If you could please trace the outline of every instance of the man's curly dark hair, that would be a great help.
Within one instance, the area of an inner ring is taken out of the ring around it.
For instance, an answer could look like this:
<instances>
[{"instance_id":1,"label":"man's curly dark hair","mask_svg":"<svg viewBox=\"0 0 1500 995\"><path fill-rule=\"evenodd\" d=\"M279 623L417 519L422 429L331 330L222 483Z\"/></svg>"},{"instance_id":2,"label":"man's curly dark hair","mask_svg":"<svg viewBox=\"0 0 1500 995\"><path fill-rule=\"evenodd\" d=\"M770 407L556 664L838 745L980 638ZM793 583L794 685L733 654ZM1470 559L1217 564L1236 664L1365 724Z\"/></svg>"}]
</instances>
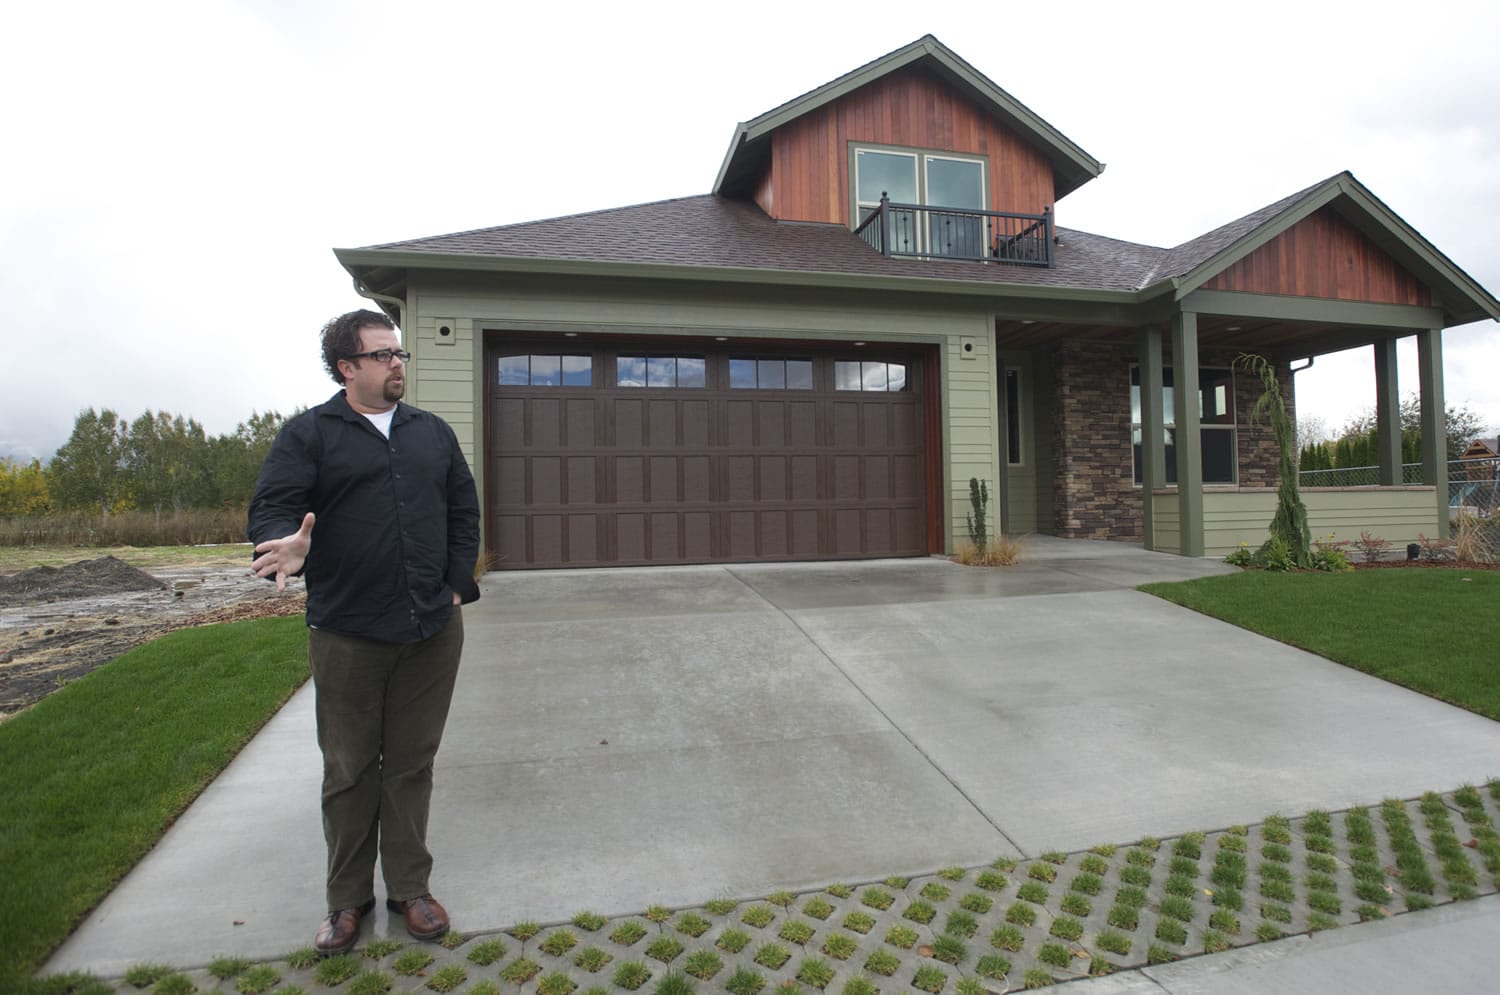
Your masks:
<instances>
[{"instance_id":1,"label":"man's curly dark hair","mask_svg":"<svg viewBox=\"0 0 1500 995\"><path fill-rule=\"evenodd\" d=\"M375 326L395 331L396 327L389 317L379 312L362 309L346 313L331 320L324 325L321 332L322 355L325 368L336 383L343 385L345 381L338 368L338 361L361 351L361 328Z\"/></svg>"}]
</instances>

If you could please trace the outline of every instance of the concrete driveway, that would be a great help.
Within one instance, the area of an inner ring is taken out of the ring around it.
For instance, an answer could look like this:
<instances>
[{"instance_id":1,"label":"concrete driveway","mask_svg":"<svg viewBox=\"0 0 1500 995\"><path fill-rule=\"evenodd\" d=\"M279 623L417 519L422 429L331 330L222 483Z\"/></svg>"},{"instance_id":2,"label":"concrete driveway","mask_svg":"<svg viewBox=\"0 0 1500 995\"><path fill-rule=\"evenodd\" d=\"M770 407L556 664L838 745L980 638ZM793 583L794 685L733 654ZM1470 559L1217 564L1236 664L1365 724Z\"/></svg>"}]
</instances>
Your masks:
<instances>
[{"instance_id":1,"label":"concrete driveway","mask_svg":"<svg viewBox=\"0 0 1500 995\"><path fill-rule=\"evenodd\" d=\"M876 878L1182 832L1447 788L1488 778L1500 753L1500 725L1133 591L1134 584L1226 572L1223 563L1150 553L1128 545L1032 538L1016 568L971 570L940 559L489 574L467 615L466 657L438 769L430 836L438 862L432 886L464 932L501 928L522 919L558 922L585 908L606 915ZM143 960L193 967L225 953L268 959L308 945L323 908L319 775L309 685L292 700L47 966L115 975ZM369 935L391 935L383 907Z\"/></svg>"}]
</instances>

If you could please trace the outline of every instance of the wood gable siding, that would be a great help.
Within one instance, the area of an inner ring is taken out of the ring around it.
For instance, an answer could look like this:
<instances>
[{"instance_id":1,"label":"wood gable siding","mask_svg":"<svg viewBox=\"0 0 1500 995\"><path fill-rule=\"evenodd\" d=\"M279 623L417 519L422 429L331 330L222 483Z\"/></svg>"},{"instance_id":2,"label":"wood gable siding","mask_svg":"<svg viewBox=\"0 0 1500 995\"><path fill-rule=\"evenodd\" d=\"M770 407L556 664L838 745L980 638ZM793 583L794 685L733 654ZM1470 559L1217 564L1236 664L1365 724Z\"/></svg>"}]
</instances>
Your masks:
<instances>
[{"instance_id":1,"label":"wood gable siding","mask_svg":"<svg viewBox=\"0 0 1500 995\"><path fill-rule=\"evenodd\" d=\"M769 216L781 220L849 224L850 201L849 143L865 143L985 156L990 210L1039 213L1054 202L1053 172L1047 160L1017 133L1004 127L938 81L912 69L895 72L783 126L773 134L770 171L757 186L755 201Z\"/></svg>"},{"instance_id":2,"label":"wood gable siding","mask_svg":"<svg viewBox=\"0 0 1500 995\"><path fill-rule=\"evenodd\" d=\"M1205 289L1382 303L1428 306L1431 302L1429 290L1382 250L1331 209L1325 206L1203 284Z\"/></svg>"}]
</instances>

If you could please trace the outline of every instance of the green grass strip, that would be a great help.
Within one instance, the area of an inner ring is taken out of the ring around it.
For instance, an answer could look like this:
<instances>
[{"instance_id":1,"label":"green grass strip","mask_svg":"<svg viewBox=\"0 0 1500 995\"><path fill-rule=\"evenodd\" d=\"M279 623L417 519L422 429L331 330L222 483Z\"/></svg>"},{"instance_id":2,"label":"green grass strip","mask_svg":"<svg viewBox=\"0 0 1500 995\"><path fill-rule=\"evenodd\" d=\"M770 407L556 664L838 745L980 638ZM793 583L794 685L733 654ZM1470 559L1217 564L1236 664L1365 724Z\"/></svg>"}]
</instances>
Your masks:
<instances>
[{"instance_id":1,"label":"green grass strip","mask_svg":"<svg viewBox=\"0 0 1500 995\"><path fill-rule=\"evenodd\" d=\"M1250 571L1183 582L1144 585L1139 589L1183 606L1326 657L1340 663L1500 721L1500 682L1493 680L1493 637L1472 619L1489 616L1500 599L1500 572L1453 569L1411 569L1295 574Z\"/></svg>"},{"instance_id":2,"label":"green grass strip","mask_svg":"<svg viewBox=\"0 0 1500 995\"><path fill-rule=\"evenodd\" d=\"M0 867L5 867L5 901L0 904L0 991L13 991L123 877L308 676L305 621L301 615L180 630L132 650L0 724Z\"/></svg>"}]
</instances>

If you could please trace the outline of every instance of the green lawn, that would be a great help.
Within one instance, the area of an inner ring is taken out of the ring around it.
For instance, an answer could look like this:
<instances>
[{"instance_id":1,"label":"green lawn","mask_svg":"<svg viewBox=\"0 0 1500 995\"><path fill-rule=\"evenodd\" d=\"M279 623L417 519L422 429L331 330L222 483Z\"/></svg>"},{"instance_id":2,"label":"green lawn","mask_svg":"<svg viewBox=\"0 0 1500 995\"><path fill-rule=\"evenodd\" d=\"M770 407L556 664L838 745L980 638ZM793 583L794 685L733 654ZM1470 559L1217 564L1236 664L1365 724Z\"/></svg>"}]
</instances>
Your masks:
<instances>
[{"instance_id":1,"label":"green lawn","mask_svg":"<svg viewBox=\"0 0 1500 995\"><path fill-rule=\"evenodd\" d=\"M165 830L307 677L305 621L300 615L176 631L128 653L0 724L0 991L13 991L160 838Z\"/></svg>"},{"instance_id":2,"label":"green lawn","mask_svg":"<svg viewBox=\"0 0 1500 995\"><path fill-rule=\"evenodd\" d=\"M1500 572L1453 569L1387 569L1335 574L1246 572L1185 582L1144 585L1141 590L1500 721L1500 646L1495 637L1495 621L1500 610Z\"/></svg>"}]
</instances>

